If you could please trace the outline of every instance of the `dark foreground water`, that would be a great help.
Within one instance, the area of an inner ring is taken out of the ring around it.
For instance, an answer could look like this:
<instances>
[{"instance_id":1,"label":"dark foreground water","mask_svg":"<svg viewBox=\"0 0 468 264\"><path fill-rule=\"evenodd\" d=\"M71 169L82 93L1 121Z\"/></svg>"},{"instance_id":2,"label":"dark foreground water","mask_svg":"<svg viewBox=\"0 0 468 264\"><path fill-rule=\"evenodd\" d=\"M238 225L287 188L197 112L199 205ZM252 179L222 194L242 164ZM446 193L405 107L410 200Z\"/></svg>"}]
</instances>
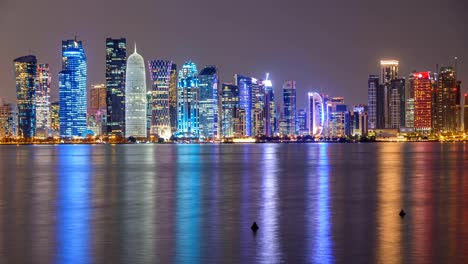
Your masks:
<instances>
[{"instance_id":1,"label":"dark foreground water","mask_svg":"<svg viewBox=\"0 0 468 264\"><path fill-rule=\"evenodd\" d=\"M0 263L285 263L468 263L468 144L412 143L382 143L378 144L259 144L237 145L116 145L0 146ZM249 228L254 220L261 227L255 236ZM402 220L398 214L402 207L408 215Z\"/></svg>"}]
</instances>

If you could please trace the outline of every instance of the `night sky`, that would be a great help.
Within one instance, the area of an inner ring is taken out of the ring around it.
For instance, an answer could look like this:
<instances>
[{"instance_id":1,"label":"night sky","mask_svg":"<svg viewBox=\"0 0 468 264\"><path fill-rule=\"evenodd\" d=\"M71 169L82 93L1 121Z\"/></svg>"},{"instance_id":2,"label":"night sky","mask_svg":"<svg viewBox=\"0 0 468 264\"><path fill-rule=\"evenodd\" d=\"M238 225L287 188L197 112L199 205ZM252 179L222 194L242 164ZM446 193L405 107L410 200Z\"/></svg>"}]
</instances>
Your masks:
<instances>
[{"instance_id":1,"label":"night sky","mask_svg":"<svg viewBox=\"0 0 468 264\"><path fill-rule=\"evenodd\" d=\"M413 70L434 70L437 63L444 65L450 64L455 56L459 57L459 77L464 82L463 91L468 87L468 0L394 0L390 1L370 0L288 0L239 0L235 1L205 0L117 0L82 0L78 1L62 0L0 0L0 95L12 102L16 102L13 61L17 57L30 54L36 55L40 63L50 63L53 72L52 97L56 100L58 93L57 75L61 66L61 40L73 38L76 34L83 42L88 59L88 84L105 82L105 37L126 37L129 51L133 52L133 43L137 42L139 53L146 59L172 59L180 66L188 59L192 59L200 69L205 65L218 65L222 82L234 82L233 74L238 73L262 79L268 71L275 86L282 85L285 80L296 80L298 91L298 108L305 107L305 92L314 90L326 92L331 96L344 96L347 104L367 103L367 80L369 74L379 74L379 59L396 59L400 61L400 76L406 76Z\"/></svg>"}]
</instances>

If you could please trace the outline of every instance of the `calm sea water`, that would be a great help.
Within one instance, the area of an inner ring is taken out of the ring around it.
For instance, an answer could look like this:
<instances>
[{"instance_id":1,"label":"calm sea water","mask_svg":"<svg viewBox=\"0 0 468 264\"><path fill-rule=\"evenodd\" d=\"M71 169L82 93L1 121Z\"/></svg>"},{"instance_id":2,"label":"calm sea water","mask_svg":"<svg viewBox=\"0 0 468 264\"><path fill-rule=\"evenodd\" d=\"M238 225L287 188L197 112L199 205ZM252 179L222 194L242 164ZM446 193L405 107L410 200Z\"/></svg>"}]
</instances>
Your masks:
<instances>
[{"instance_id":1,"label":"calm sea water","mask_svg":"<svg viewBox=\"0 0 468 264\"><path fill-rule=\"evenodd\" d=\"M380 263L468 263L468 144L452 143L381 143L377 144L257 144L235 145L76 145L44 146L0 146L0 263ZM261 227L255 236L249 229L254 220ZM407 211L406 217L402 220L398 214L401 208Z\"/></svg>"}]
</instances>

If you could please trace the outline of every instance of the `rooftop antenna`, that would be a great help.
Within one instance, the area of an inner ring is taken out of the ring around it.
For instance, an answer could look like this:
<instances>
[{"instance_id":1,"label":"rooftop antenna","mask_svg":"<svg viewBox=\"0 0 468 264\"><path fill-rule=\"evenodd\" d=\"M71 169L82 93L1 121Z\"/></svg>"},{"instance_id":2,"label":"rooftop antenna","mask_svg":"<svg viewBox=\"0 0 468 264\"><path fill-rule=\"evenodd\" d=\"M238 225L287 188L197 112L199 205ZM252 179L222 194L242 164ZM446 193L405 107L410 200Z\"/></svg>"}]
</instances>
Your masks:
<instances>
[{"instance_id":1,"label":"rooftop antenna","mask_svg":"<svg viewBox=\"0 0 468 264\"><path fill-rule=\"evenodd\" d=\"M134 53L137 53L137 46L135 41L134 46Z\"/></svg>"},{"instance_id":2,"label":"rooftop antenna","mask_svg":"<svg viewBox=\"0 0 468 264\"><path fill-rule=\"evenodd\" d=\"M454 57L454 67L455 75L454 73L455 77L455 80L457 80L456 78L458 71L457 66L458 68L458 57Z\"/></svg>"}]
</instances>

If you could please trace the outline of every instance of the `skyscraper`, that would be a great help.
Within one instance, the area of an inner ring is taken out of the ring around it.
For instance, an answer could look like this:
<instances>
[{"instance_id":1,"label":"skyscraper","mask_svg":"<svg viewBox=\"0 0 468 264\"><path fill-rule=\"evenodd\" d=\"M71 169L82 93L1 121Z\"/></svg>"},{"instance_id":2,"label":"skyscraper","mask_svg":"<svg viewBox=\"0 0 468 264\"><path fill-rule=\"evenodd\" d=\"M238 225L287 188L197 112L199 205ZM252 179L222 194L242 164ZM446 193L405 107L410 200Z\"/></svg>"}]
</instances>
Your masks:
<instances>
[{"instance_id":1,"label":"skyscraper","mask_svg":"<svg viewBox=\"0 0 468 264\"><path fill-rule=\"evenodd\" d=\"M338 138L346 136L346 126L345 128L346 122L349 117L349 115L347 107L344 103L344 97L332 97L327 103L327 111L328 117L327 132L327 136L331 138Z\"/></svg>"},{"instance_id":2,"label":"skyscraper","mask_svg":"<svg viewBox=\"0 0 468 264\"><path fill-rule=\"evenodd\" d=\"M388 93L389 103L388 128L398 129L405 126L405 85L406 79L394 79L390 81L389 95Z\"/></svg>"},{"instance_id":3,"label":"skyscraper","mask_svg":"<svg viewBox=\"0 0 468 264\"><path fill-rule=\"evenodd\" d=\"M325 123L325 116L324 101L322 97L318 93L314 92L309 92L308 95L307 119L307 126L309 130L309 135L314 136L320 136L323 131Z\"/></svg>"},{"instance_id":4,"label":"skyscraper","mask_svg":"<svg viewBox=\"0 0 468 264\"><path fill-rule=\"evenodd\" d=\"M126 67L125 100L125 137L146 138L147 136L147 100L145 65L143 57L137 53L136 44L135 49L133 54L129 56Z\"/></svg>"},{"instance_id":5,"label":"skyscraper","mask_svg":"<svg viewBox=\"0 0 468 264\"><path fill-rule=\"evenodd\" d=\"M9 138L13 138L17 136L17 123L18 119L17 106L14 104L9 103L4 100L4 98L0 98L0 139Z\"/></svg>"},{"instance_id":6,"label":"skyscraper","mask_svg":"<svg viewBox=\"0 0 468 264\"><path fill-rule=\"evenodd\" d=\"M217 69L215 66L208 66L200 71L199 76L199 122L200 136L207 139L209 138L213 139L218 138L220 133L219 130L218 118L219 114L218 105L218 87L219 83Z\"/></svg>"},{"instance_id":7,"label":"skyscraper","mask_svg":"<svg viewBox=\"0 0 468 264\"><path fill-rule=\"evenodd\" d=\"M106 41L106 102L107 108L106 113L107 117L106 120L107 124L106 133L110 135L125 136L125 84L127 57L126 39L124 38L117 39L107 38Z\"/></svg>"},{"instance_id":8,"label":"skyscraper","mask_svg":"<svg viewBox=\"0 0 468 264\"><path fill-rule=\"evenodd\" d=\"M60 104L57 100L56 102L51 103L51 132L53 136L60 136L60 119L59 112Z\"/></svg>"},{"instance_id":9,"label":"skyscraper","mask_svg":"<svg viewBox=\"0 0 468 264\"><path fill-rule=\"evenodd\" d=\"M458 107L459 103L457 100L459 96L458 93L456 75L455 70L451 67L442 67L439 72L436 86L435 97L435 103L434 107L435 113L433 121L435 123L433 124L435 131L440 132L454 132L458 130L459 120L457 120L458 112Z\"/></svg>"},{"instance_id":10,"label":"skyscraper","mask_svg":"<svg viewBox=\"0 0 468 264\"><path fill-rule=\"evenodd\" d=\"M296 121L297 126L297 130L299 131L303 131L308 130L307 123L307 113L305 109L299 109L297 112L297 123Z\"/></svg>"},{"instance_id":11,"label":"skyscraper","mask_svg":"<svg viewBox=\"0 0 468 264\"><path fill-rule=\"evenodd\" d=\"M172 65L172 61L168 60L153 60L148 62L152 84L151 99L151 129L150 134L159 136L166 139L170 138L172 134L170 118L170 99L169 95L170 81Z\"/></svg>"},{"instance_id":12,"label":"skyscraper","mask_svg":"<svg viewBox=\"0 0 468 264\"><path fill-rule=\"evenodd\" d=\"M36 120L37 124L36 131L37 135L42 137L46 137L49 135L50 125L50 91L51 77L49 68L49 64L39 64L37 69L36 86Z\"/></svg>"},{"instance_id":13,"label":"skyscraper","mask_svg":"<svg viewBox=\"0 0 468 264\"><path fill-rule=\"evenodd\" d=\"M264 101L265 107L265 111L264 109L265 115L265 132L266 136L273 136L274 134L277 130L277 126L276 99L275 92L273 88L273 85L271 80L269 80L269 75L267 72L266 78L263 82L264 87L265 91L265 103Z\"/></svg>"},{"instance_id":14,"label":"skyscraper","mask_svg":"<svg viewBox=\"0 0 468 264\"><path fill-rule=\"evenodd\" d=\"M430 77L430 72L418 72L413 74L413 87L415 95L414 102L414 127L417 131L428 132L432 129L432 85Z\"/></svg>"},{"instance_id":15,"label":"skyscraper","mask_svg":"<svg viewBox=\"0 0 468 264\"><path fill-rule=\"evenodd\" d=\"M36 126L36 83L37 61L35 56L30 55L15 59L14 61L16 82L16 89L18 105L18 122L19 136L26 138L32 138L35 136Z\"/></svg>"},{"instance_id":16,"label":"skyscraper","mask_svg":"<svg viewBox=\"0 0 468 264\"><path fill-rule=\"evenodd\" d=\"M107 90L104 84L96 84L91 86L90 94L89 98L88 111L87 118L88 116L88 129L92 130L96 136L100 136L106 133L106 121L107 101L106 103L107 95Z\"/></svg>"},{"instance_id":17,"label":"skyscraper","mask_svg":"<svg viewBox=\"0 0 468 264\"><path fill-rule=\"evenodd\" d=\"M468 93L466 94L464 94L464 99L463 116L463 131L468 132Z\"/></svg>"},{"instance_id":18,"label":"skyscraper","mask_svg":"<svg viewBox=\"0 0 468 264\"><path fill-rule=\"evenodd\" d=\"M59 90L60 112L60 136L69 138L72 137L82 137L87 127L86 121L87 103L87 61L84 49L83 50L82 42L75 39L62 41L62 70L59 74Z\"/></svg>"},{"instance_id":19,"label":"skyscraper","mask_svg":"<svg viewBox=\"0 0 468 264\"><path fill-rule=\"evenodd\" d=\"M381 116L380 123L378 120L378 128L390 128L391 126L390 122L391 122L390 114L391 109L390 108L391 86L392 81L398 79L399 62L395 60L382 60L380 62L381 70L381 74L380 78L381 84L377 92L377 104L378 104L377 108L383 111ZM376 117L379 118L379 115Z\"/></svg>"},{"instance_id":20,"label":"skyscraper","mask_svg":"<svg viewBox=\"0 0 468 264\"><path fill-rule=\"evenodd\" d=\"M196 64L189 60L184 64L179 72L178 83L178 97L177 101L178 105L178 131L177 133L179 137L200 138L199 125L199 82Z\"/></svg>"},{"instance_id":21,"label":"skyscraper","mask_svg":"<svg viewBox=\"0 0 468 264\"><path fill-rule=\"evenodd\" d=\"M296 109L296 82L294 81L288 81L284 83L283 88L283 96L284 114L284 118L286 122L286 129L287 135L295 135L296 133L296 114L297 116Z\"/></svg>"},{"instance_id":22,"label":"skyscraper","mask_svg":"<svg viewBox=\"0 0 468 264\"><path fill-rule=\"evenodd\" d=\"M177 132L177 122L178 110L177 101L178 89L177 91L178 83L177 66L173 63L171 66L170 74L169 87L169 106L170 118L171 130L171 134L173 134Z\"/></svg>"},{"instance_id":23,"label":"skyscraper","mask_svg":"<svg viewBox=\"0 0 468 264\"><path fill-rule=\"evenodd\" d=\"M231 84L226 84L222 84L221 97L221 131L222 137L232 137L236 136L236 127L239 123L237 119L238 119L239 102L239 90L237 85Z\"/></svg>"},{"instance_id":24,"label":"skyscraper","mask_svg":"<svg viewBox=\"0 0 468 264\"><path fill-rule=\"evenodd\" d=\"M379 126L382 121L379 122L377 119L384 115L383 114L381 107L377 103L377 94L379 87L379 77L376 75L370 75L368 81L368 123L369 121L368 127L373 130L379 127Z\"/></svg>"},{"instance_id":25,"label":"skyscraper","mask_svg":"<svg viewBox=\"0 0 468 264\"><path fill-rule=\"evenodd\" d=\"M239 90L239 108L241 121L244 125L242 126L243 130L241 133L241 136L247 136L249 137L253 135L252 132L252 86L254 81L256 85L256 81L253 77L248 77L236 74L235 77L236 84Z\"/></svg>"}]
</instances>

